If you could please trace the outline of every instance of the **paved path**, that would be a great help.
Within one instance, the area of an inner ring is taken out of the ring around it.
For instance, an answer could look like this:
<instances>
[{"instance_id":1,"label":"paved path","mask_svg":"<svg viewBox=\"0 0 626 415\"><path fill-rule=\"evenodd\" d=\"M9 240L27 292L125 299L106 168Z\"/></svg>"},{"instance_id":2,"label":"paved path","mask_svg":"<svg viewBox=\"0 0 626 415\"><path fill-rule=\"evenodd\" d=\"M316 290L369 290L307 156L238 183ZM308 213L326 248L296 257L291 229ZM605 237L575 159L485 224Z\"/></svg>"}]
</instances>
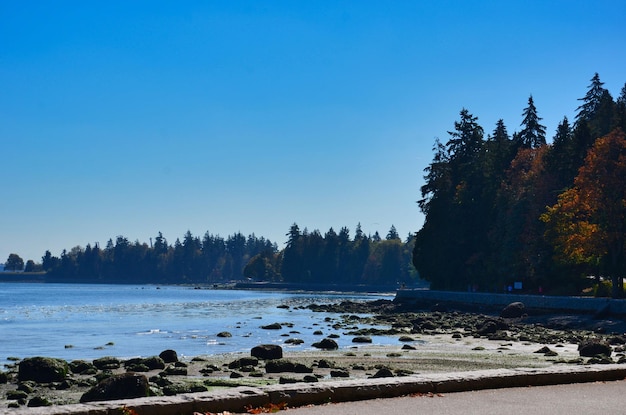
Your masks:
<instances>
[{"instance_id":1,"label":"paved path","mask_svg":"<svg viewBox=\"0 0 626 415\"><path fill-rule=\"evenodd\" d=\"M550 415L626 414L626 381L615 381L562 385L498 389L451 393L440 396L407 397L350 402L292 409L278 413L288 415L393 415L397 414L480 415L498 414L513 415L519 414Z\"/></svg>"}]
</instances>

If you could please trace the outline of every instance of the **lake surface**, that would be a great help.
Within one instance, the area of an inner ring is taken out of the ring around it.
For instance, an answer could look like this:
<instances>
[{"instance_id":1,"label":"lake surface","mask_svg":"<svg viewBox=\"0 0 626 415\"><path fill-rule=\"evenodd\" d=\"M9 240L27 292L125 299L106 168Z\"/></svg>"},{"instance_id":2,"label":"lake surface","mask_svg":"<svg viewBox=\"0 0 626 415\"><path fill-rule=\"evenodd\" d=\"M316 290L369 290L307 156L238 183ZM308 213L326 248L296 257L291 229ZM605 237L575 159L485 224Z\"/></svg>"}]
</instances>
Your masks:
<instances>
[{"instance_id":1,"label":"lake surface","mask_svg":"<svg viewBox=\"0 0 626 415\"><path fill-rule=\"evenodd\" d=\"M81 359L91 360L105 355L125 358L156 355L166 349L174 349L183 357L248 351L260 343L274 343L293 350L309 350L312 343L333 333L341 335L337 340L341 347L349 347L353 338L331 328L332 323L323 321L326 317L337 318L336 314L320 313L294 308L315 303L335 303L347 300L373 300L381 298L392 299L391 295L355 295L316 293L297 293L201 289L173 286L16 283L0 283L0 362L6 363L8 357L50 356L68 360ZM262 330L260 326L275 323L292 323L293 327L280 330ZM305 343L299 346L291 346L282 344L290 337L301 338ZM383 337L372 337L376 344L392 344L398 341ZM232 338L221 338L216 335L223 331L231 332ZM312 334L317 330L323 330L323 336ZM285 304L289 309L277 308Z\"/></svg>"}]
</instances>

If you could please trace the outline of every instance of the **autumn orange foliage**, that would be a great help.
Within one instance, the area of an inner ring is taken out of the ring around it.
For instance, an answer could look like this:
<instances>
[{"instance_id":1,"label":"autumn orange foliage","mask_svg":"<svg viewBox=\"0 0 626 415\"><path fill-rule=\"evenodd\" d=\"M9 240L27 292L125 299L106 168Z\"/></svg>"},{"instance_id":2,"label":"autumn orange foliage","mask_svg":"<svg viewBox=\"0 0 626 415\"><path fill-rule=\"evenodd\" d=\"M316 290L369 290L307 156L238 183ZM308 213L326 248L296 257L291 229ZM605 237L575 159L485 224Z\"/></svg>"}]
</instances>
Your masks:
<instances>
[{"instance_id":1,"label":"autumn orange foliage","mask_svg":"<svg viewBox=\"0 0 626 415\"><path fill-rule=\"evenodd\" d=\"M121 409L122 414L125 415L138 415L137 411L135 409L124 406Z\"/></svg>"},{"instance_id":2,"label":"autumn orange foliage","mask_svg":"<svg viewBox=\"0 0 626 415\"><path fill-rule=\"evenodd\" d=\"M277 404L269 403L263 406L259 407L255 407L249 406L245 407L247 413L254 414L275 413L288 408L286 402L282 402ZM223 411L225 412L215 413L207 412L205 413L195 412L194 415L235 415L228 411Z\"/></svg>"},{"instance_id":3,"label":"autumn orange foliage","mask_svg":"<svg viewBox=\"0 0 626 415\"><path fill-rule=\"evenodd\" d=\"M567 190L560 195L556 204L548 208L541 218L548 226L547 237L552 241L556 251L564 259L579 263L598 264L602 262L612 277L622 278L625 274L624 261L626 254L626 135L618 129L605 136L597 139L593 147L589 150L584 164L580 169L572 188Z\"/></svg>"}]
</instances>

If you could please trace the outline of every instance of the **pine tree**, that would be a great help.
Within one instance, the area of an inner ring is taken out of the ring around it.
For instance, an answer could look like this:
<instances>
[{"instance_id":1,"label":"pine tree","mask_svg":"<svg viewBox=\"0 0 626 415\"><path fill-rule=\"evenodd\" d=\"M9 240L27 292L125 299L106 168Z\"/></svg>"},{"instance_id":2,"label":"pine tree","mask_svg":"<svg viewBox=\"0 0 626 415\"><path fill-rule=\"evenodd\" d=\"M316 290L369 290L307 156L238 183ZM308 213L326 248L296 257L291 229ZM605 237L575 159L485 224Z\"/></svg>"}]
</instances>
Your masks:
<instances>
[{"instance_id":1,"label":"pine tree","mask_svg":"<svg viewBox=\"0 0 626 415\"><path fill-rule=\"evenodd\" d=\"M485 145L486 147L485 173L491 180L493 186L499 186L499 183L514 157L514 149L506 127L503 120L499 119L497 122L492 136L489 136Z\"/></svg>"},{"instance_id":2,"label":"pine tree","mask_svg":"<svg viewBox=\"0 0 626 415\"><path fill-rule=\"evenodd\" d=\"M452 162L459 167L460 173L474 163L479 156L482 149L484 129L477 123L478 118L469 113L467 109L463 108L460 113L460 120L454 123L455 131L449 131L450 138L446 145L447 150L451 157Z\"/></svg>"},{"instance_id":3,"label":"pine tree","mask_svg":"<svg viewBox=\"0 0 626 415\"><path fill-rule=\"evenodd\" d=\"M536 107L535 107L532 95L528 98L528 105L523 112L523 119L521 126L523 127L519 134L518 138L520 147L525 148L537 148L546 144L545 133L546 135L546 127L540 124L541 118L538 116Z\"/></svg>"},{"instance_id":4,"label":"pine tree","mask_svg":"<svg viewBox=\"0 0 626 415\"><path fill-rule=\"evenodd\" d=\"M555 182L555 188L559 190L571 186L574 177L578 168L578 163L574 163L575 158L574 156L575 150L573 146L573 133L567 117L564 117L558 126L550 147L546 156L546 169L553 175Z\"/></svg>"},{"instance_id":5,"label":"pine tree","mask_svg":"<svg viewBox=\"0 0 626 415\"><path fill-rule=\"evenodd\" d=\"M392 225L389 231L386 236L386 240L400 240L400 237L394 225Z\"/></svg>"},{"instance_id":6,"label":"pine tree","mask_svg":"<svg viewBox=\"0 0 626 415\"><path fill-rule=\"evenodd\" d=\"M600 81L599 74L596 72L591 80L591 83L585 97L578 99L583 102L576 110L578 111L575 124L577 127L580 122L591 120L595 115L599 107L605 91L603 87L604 83Z\"/></svg>"},{"instance_id":7,"label":"pine tree","mask_svg":"<svg viewBox=\"0 0 626 415\"><path fill-rule=\"evenodd\" d=\"M620 95L616 101L615 110L615 127L620 128L624 131L626 131L626 83L622 89Z\"/></svg>"}]
</instances>

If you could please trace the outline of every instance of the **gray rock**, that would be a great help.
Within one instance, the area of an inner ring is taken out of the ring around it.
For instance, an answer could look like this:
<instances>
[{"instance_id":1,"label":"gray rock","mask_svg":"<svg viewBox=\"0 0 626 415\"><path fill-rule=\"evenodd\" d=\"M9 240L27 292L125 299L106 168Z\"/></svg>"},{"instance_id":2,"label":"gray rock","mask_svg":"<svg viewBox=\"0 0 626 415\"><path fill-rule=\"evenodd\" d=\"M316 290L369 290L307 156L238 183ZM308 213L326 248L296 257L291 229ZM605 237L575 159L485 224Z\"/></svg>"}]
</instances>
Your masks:
<instances>
[{"instance_id":1,"label":"gray rock","mask_svg":"<svg viewBox=\"0 0 626 415\"><path fill-rule=\"evenodd\" d=\"M74 360L69 363L69 367L72 373L79 374L94 374L97 372L97 368L91 363L84 360Z\"/></svg>"},{"instance_id":2,"label":"gray rock","mask_svg":"<svg viewBox=\"0 0 626 415\"><path fill-rule=\"evenodd\" d=\"M390 369L386 368L381 368L371 377L374 378L379 378L394 377L394 375L392 371Z\"/></svg>"},{"instance_id":3,"label":"gray rock","mask_svg":"<svg viewBox=\"0 0 626 415\"><path fill-rule=\"evenodd\" d=\"M100 370L108 370L117 369L121 367L121 361L118 359L114 357L103 357L94 360L93 365Z\"/></svg>"},{"instance_id":4,"label":"gray rock","mask_svg":"<svg viewBox=\"0 0 626 415\"><path fill-rule=\"evenodd\" d=\"M261 326L262 329L271 330L278 330L282 329L282 325L278 323L272 323L272 324Z\"/></svg>"},{"instance_id":5,"label":"gray rock","mask_svg":"<svg viewBox=\"0 0 626 415\"><path fill-rule=\"evenodd\" d=\"M279 359L277 360L271 360L266 363L265 367L266 373L282 373L286 372L299 373L312 373L313 369L306 366L306 365L299 363L295 363L288 360Z\"/></svg>"},{"instance_id":6,"label":"gray rock","mask_svg":"<svg viewBox=\"0 0 626 415\"><path fill-rule=\"evenodd\" d=\"M280 359L283 357L283 351L281 346L272 344L262 344L264 345L255 346L251 351L251 356L256 357L263 360Z\"/></svg>"},{"instance_id":7,"label":"gray rock","mask_svg":"<svg viewBox=\"0 0 626 415\"><path fill-rule=\"evenodd\" d=\"M319 342L313 343L312 346L319 349L330 350L334 350L338 349L338 345L337 342L332 339L328 338L325 338Z\"/></svg>"},{"instance_id":8,"label":"gray rock","mask_svg":"<svg viewBox=\"0 0 626 415\"><path fill-rule=\"evenodd\" d=\"M109 400L126 399L145 397L149 396L149 388L148 379L144 375L133 373L123 373L125 374L114 375L102 381L82 395L79 402L105 401Z\"/></svg>"},{"instance_id":9,"label":"gray rock","mask_svg":"<svg viewBox=\"0 0 626 415\"><path fill-rule=\"evenodd\" d=\"M166 363L173 363L178 362L177 352L173 350L169 349L168 350L162 351L159 355L160 358Z\"/></svg>"},{"instance_id":10,"label":"gray rock","mask_svg":"<svg viewBox=\"0 0 626 415\"><path fill-rule=\"evenodd\" d=\"M599 339L589 339L581 342L578 346L579 355L585 357L593 357L598 355L602 355L610 357L612 352L611 346L606 342Z\"/></svg>"},{"instance_id":11,"label":"gray rock","mask_svg":"<svg viewBox=\"0 0 626 415\"><path fill-rule=\"evenodd\" d=\"M236 369L244 367L250 366L254 367L258 365L259 362L257 358L253 357L244 357L239 359L238 359L229 363L228 366L229 369Z\"/></svg>"},{"instance_id":12,"label":"gray rock","mask_svg":"<svg viewBox=\"0 0 626 415\"><path fill-rule=\"evenodd\" d=\"M27 406L30 407L37 407L52 406L52 404L47 398L40 396L36 396L29 400Z\"/></svg>"},{"instance_id":13,"label":"gray rock","mask_svg":"<svg viewBox=\"0 0 626 415\"><path fill-rule=\"evenodd\" d=\"M506 306L500 313L500 317L505 318L520 318L526 314L525 305L521 302L513 302Z\"/></svg>"},{"instance_id":14,"label":"gray rock","mask_svg":"<svg viewBox=\"0 0 626 415\"><path fill-rule=\"evenodd\" d=\"M33 357L31 358L26 358L19 363L18 376L18 381L24 381L31 380L40 383L60 382L65 379L69 372L69 366L66 361L59 359L40 357Z\"/></svg>"}]
</instances>

